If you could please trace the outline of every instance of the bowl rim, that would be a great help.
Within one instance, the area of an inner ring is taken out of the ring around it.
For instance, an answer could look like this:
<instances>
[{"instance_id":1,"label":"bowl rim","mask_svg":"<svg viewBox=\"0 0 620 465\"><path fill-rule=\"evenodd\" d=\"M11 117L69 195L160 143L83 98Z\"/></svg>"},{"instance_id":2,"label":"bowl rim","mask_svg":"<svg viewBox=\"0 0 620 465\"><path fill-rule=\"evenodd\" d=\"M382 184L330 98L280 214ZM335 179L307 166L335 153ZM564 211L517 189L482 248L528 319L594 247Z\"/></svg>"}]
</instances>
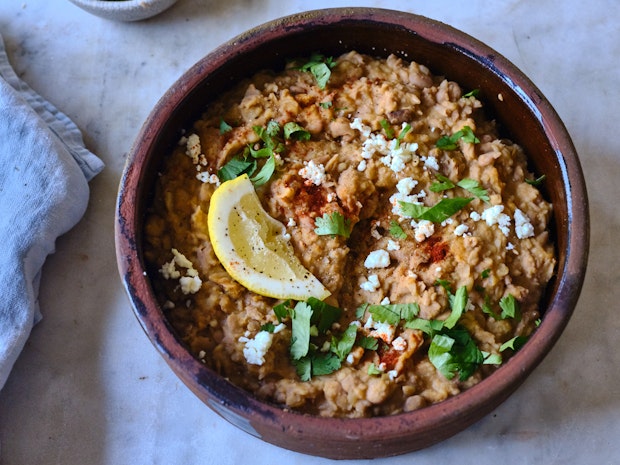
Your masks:
<instances>
[{"instance_id":1,"label":"bowl rim","mask_svg":"<svg viewBox=\"0 0 620 465\"><path fill-rule=\"evenodd\" d=\"M312 10L287 16L267 22L229 40L202 58L177 80L158 102L142 127L128 156L119 188L115 222L117 257L121 277L140 323L150 339L177 375L197 394L214 398L209 407L233 423L255 436L262 436L249 417L254 412L259 412L263 419L278 429L289 428L291 436L300 437L324 432L326 423L341 425L351 440L362 439L369 441L390 437L401 440L416 431L444 428L447 433L433 442L438 442L463 429L451 426L456 411L469 426L489 411L487 404L498 405L517 389L527 375L537 367L556 342L568 322L577 302L585 276L589 244L589 218L587 192L578 156L563 122L539 89L518 68L496 51L469 35L442 22L412 13L380 8L347 7ZM513 87L544 129L560 163L568 210L568 230L566 260L556 274L562 277L539 327L525 346L492 374L474 386L448 399L412 412L383 417L361 418L327 418L306 415L263 402L219 377L191 355L179 340L159 309L153 296L145 292L149 285L135 240L136 226L127 215L129 206L137 202L136 193L148 148L156 140L158 113L181 105L205 77L199 71L223 65L230 53L243 53L256 47L259 42L274 36L282 25L288 28L286 33L290 34L312 23L332 24L336 21L368 21L385 22L407 27L427 40L455 48L486 67ZM448 30L452 43L443 42L442 36ZM300 416L304 418L302 427L298 423Z\"/></svg>"}]
</instances>

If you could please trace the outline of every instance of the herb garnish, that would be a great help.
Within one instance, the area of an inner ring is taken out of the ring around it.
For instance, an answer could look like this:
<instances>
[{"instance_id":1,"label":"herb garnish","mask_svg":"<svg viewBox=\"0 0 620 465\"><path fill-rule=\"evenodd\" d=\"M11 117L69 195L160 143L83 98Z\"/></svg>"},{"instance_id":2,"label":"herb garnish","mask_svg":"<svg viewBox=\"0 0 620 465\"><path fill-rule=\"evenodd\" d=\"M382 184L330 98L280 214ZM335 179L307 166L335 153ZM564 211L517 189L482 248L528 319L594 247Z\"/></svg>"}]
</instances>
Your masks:
<instances>
[{"instance_id":1,"label":"herb garnish","mask_svg":"<svg viewBox=\"0 0 620 465\"><path fill-rule=\"evenodd\" d=\"M385 133L387 138L390 139L394 138L394 131L387 120L383 118L380 122L380 124L383 129Z\"/></svg>"},{"instance_id":2,"label":"herb garnish","mask_svg":"<svg viewBox=\"0 0 620 465\"><path fill-rule=\"evenodd\" d=\"M310 56L310 60L299 68L302 71L308 71L314 76L320 89L324 89L331 75L331 69L337 64L332 57L326 57L321 54L316 53Z\"/></svg>"},{"instance_id":3,"label":"herb garnish","mask_svg":"<svg viewBox=\"0 0 620 465\"><path fill-rule=\"evenodd\" d=\"M450 136L443 136L436 142L436 147L444 150L449 151L457 149L458 145L457 144L459 140L469 143L479 143L480 141L475 135L472 130L470 126L464 126L462 129Z\"/></svg>"},{"instance_id":4,"label":"herb garnish","mask_svg":"<svg viewBox=\"0 0 620 465\"><path fill-rule=\"evenodd\" d=\"M219 130L220 134L224 134L232 130L232 126L230 126L222 117L220 120Z\"/></svg>"},{"instance_id":5,"label":"herb garnish","mask_svg":"<svg viewBox=\"0 0 620 465\"><path fill-rule=\"evenodd\" d=\"M441 223L464 207L474 199L472 198L467 198L455 197L453 198L443 198L438 203L431 207L411 203L403 201L399 201L403 214L412 218L419 220L427 220L436 223Z\"/></svg>"},{"instance_id":6,"label":"herb garnish","mask_svg":"<svg viewBox=\"0 0 620 465\"><path fill-rule=\"evenodd\" d=\"M462 97L465 98L474 97L478 97L480 90L481 89L474 89L469 92L463 95Z\"/></svg>"},{"instance_id":7,"label":"herb garnish","mask_svg":"<svg viewBox=\"0 0 620 465\"><path fill-rule=\"evenodd\" d=\"M529 184L535 186L539 186L546 178L546 174L545 176L544 174L533 180L529 179L525 179L525 182Z\"/></svg>"},{"instance_id":8,"label":"herb garnish","mask_svg":"<svg viewBox=\"0 0 620 465\"><path fill-rule=\"evenodd\" d=\"M253 131L260 139L259 143L246 146L243 152L237 155L227 162L217 173L218 177L222 182L233 179L243 174L247 174L255 186L260 186L269 181L276 169L276 155L285 151L284 140L294 139L303 141L310 139L310 133L297 123L288 121L282 128L276 120L270 120L265 127L259 126L253 126ZM221 119L220 126L220 132L229 130L227 124ZM266 159L259 171L258 168L260 159Z\"/></svg>"},{"instance_id":9,"label":"herb garnish","mask_svg":"<svg viewBox=\"0 0 620 465\"><path fill-rule=\"evenodd\" d=\"M338 212L333 212L330 214L326 213L321 217L315 218L315 233L318 235L333 235L331 236L339 235L347 238L350 236L351 230L350 220L346 218Z\"/></svg>"},{"instance_id":10,"label":"herb garnish","mask_svg":"<svg viewBox=\"0 0 620 465\"><path fill-rule=\"evenodd\" d=\"M400 224L395 220L391 220L390 225L389 231L392 236L397 239L405 239L407 236Z\"/></svg>"},{"instance_id":11,"label":"herb garnish","mask_svg":"<svg viewBox=\"0 0 620 465\"><path fill-rule=\"evenodd\" d=\"M480 186L478 181L470 178L465 178L459 181L455 184L447 177L437 172L436 177L439 181L432 184L429 189L433 192L440 192L454 188L458 186L466 190L475 196L486 202L490 200L487 190L481 187Z\"/></svg>"}]
</instances>

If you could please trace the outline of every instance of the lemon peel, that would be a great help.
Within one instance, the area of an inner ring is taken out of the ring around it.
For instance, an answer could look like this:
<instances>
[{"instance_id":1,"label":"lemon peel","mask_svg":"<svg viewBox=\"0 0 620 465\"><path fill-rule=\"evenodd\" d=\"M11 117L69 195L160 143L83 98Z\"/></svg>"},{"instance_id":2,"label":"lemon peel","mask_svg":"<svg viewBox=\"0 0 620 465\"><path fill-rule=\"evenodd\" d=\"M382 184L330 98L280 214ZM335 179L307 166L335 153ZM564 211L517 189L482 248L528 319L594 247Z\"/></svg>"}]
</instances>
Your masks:
<instances>
[{"instance_id":1,"label":"lemon peel","mask_svg":"<svg viewBox=\"0 0 620 465\"><path fill-rule=\"evenodd\" d=\"M306 269L295 254L287 236L284 225L270 216L264 209L247 174L243 174L237 178L224 182L216 189L211 197L207 221L210 239L216 256L232 278L251 291L264 296L282 299L305 300L311 297L323 299L331 294L314 275Z\"/></svg>"}]
</instances>

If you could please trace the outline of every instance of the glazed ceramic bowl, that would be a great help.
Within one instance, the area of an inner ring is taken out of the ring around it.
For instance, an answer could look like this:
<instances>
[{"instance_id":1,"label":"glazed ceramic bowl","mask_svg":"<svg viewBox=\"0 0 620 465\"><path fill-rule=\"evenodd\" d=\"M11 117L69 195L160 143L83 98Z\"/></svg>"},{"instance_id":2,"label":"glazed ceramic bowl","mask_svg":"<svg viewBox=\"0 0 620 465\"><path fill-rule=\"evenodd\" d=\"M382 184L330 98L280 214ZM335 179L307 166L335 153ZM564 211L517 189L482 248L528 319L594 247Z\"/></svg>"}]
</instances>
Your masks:
<instances>
[{"instance_id":1,"label":"glazed ceramic bowl","mask_svg":"<svg viewBox=\"0 0 620 465\"><path fill-rule=\"evenodd\" d=\"M493 410L515 390L541 361L559 338L573 311L583 282L588 251L589 225L586 191L578 157L566 129L549 103L532 82L502 56L473 38L446 25L416 15L381 9L348 8L313 11L280 19L253 29L216 49L184 74L160 100L143 126L130 153L120 187L116 215L117 252L120 274L138 319L153 344L184 383L213 410L246 432L276 445L304 453L333 458L367 458L400 454L429 446L462 430ZM161 160L172 151L184 128L189 127L210 101L237 82L263 68L281 69L287 59L317 52L334 56L351 50L382 56L392 53L426 65L432 72L456 81L466 88L482 90L481 98L506 135L523 146L535 173L546 175L544 193L554 206L552 229L558 257L557 272L549 286L542 308L543 318L539 328L521 350L492 375L468 390L450 399L412 412L386 417L359 419L330 419L298 414L261 401L231 384L194 358L175 334L154 295L145 267L142 251L143 220Z\"/></svg>"},{"instance_id":2,"label":"glazed ceramic bowl","mask_svg":"<svg viewBox=\"0 0 620 465\"><path fill-rule=\"evenodd\" d=\"M69 0L84 10L97 16L108 19L127 22L143 20L154 16L162 12L172 6L178 0Z\"/></svg>"}]
</instances>

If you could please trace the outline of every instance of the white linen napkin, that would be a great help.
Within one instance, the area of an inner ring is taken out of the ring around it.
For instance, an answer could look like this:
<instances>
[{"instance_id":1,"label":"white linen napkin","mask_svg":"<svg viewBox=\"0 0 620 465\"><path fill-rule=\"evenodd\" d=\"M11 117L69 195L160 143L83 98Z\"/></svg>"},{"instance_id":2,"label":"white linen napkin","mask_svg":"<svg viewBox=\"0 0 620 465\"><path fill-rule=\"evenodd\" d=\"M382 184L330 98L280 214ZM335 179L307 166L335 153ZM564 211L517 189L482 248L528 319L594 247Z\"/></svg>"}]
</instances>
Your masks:
<instances>
[{"instance_id":1,"label":"white linen napkin","mask_svg":"<svg viewBox=\"0 0 620 465\"><path fill-rule=\"evenodd\" d=\"M17 76L9 63L3 41L0 35L0 239L2 246L0 257L0 390L3 386L33 327L40 319L38 292L42 266L47 256L54 252L56 238L71 229L84 214L89 196L88 182L103 169L103 162L85 148L80 131L70 119L35 92Z\"/></svg>"}]
</instances>

